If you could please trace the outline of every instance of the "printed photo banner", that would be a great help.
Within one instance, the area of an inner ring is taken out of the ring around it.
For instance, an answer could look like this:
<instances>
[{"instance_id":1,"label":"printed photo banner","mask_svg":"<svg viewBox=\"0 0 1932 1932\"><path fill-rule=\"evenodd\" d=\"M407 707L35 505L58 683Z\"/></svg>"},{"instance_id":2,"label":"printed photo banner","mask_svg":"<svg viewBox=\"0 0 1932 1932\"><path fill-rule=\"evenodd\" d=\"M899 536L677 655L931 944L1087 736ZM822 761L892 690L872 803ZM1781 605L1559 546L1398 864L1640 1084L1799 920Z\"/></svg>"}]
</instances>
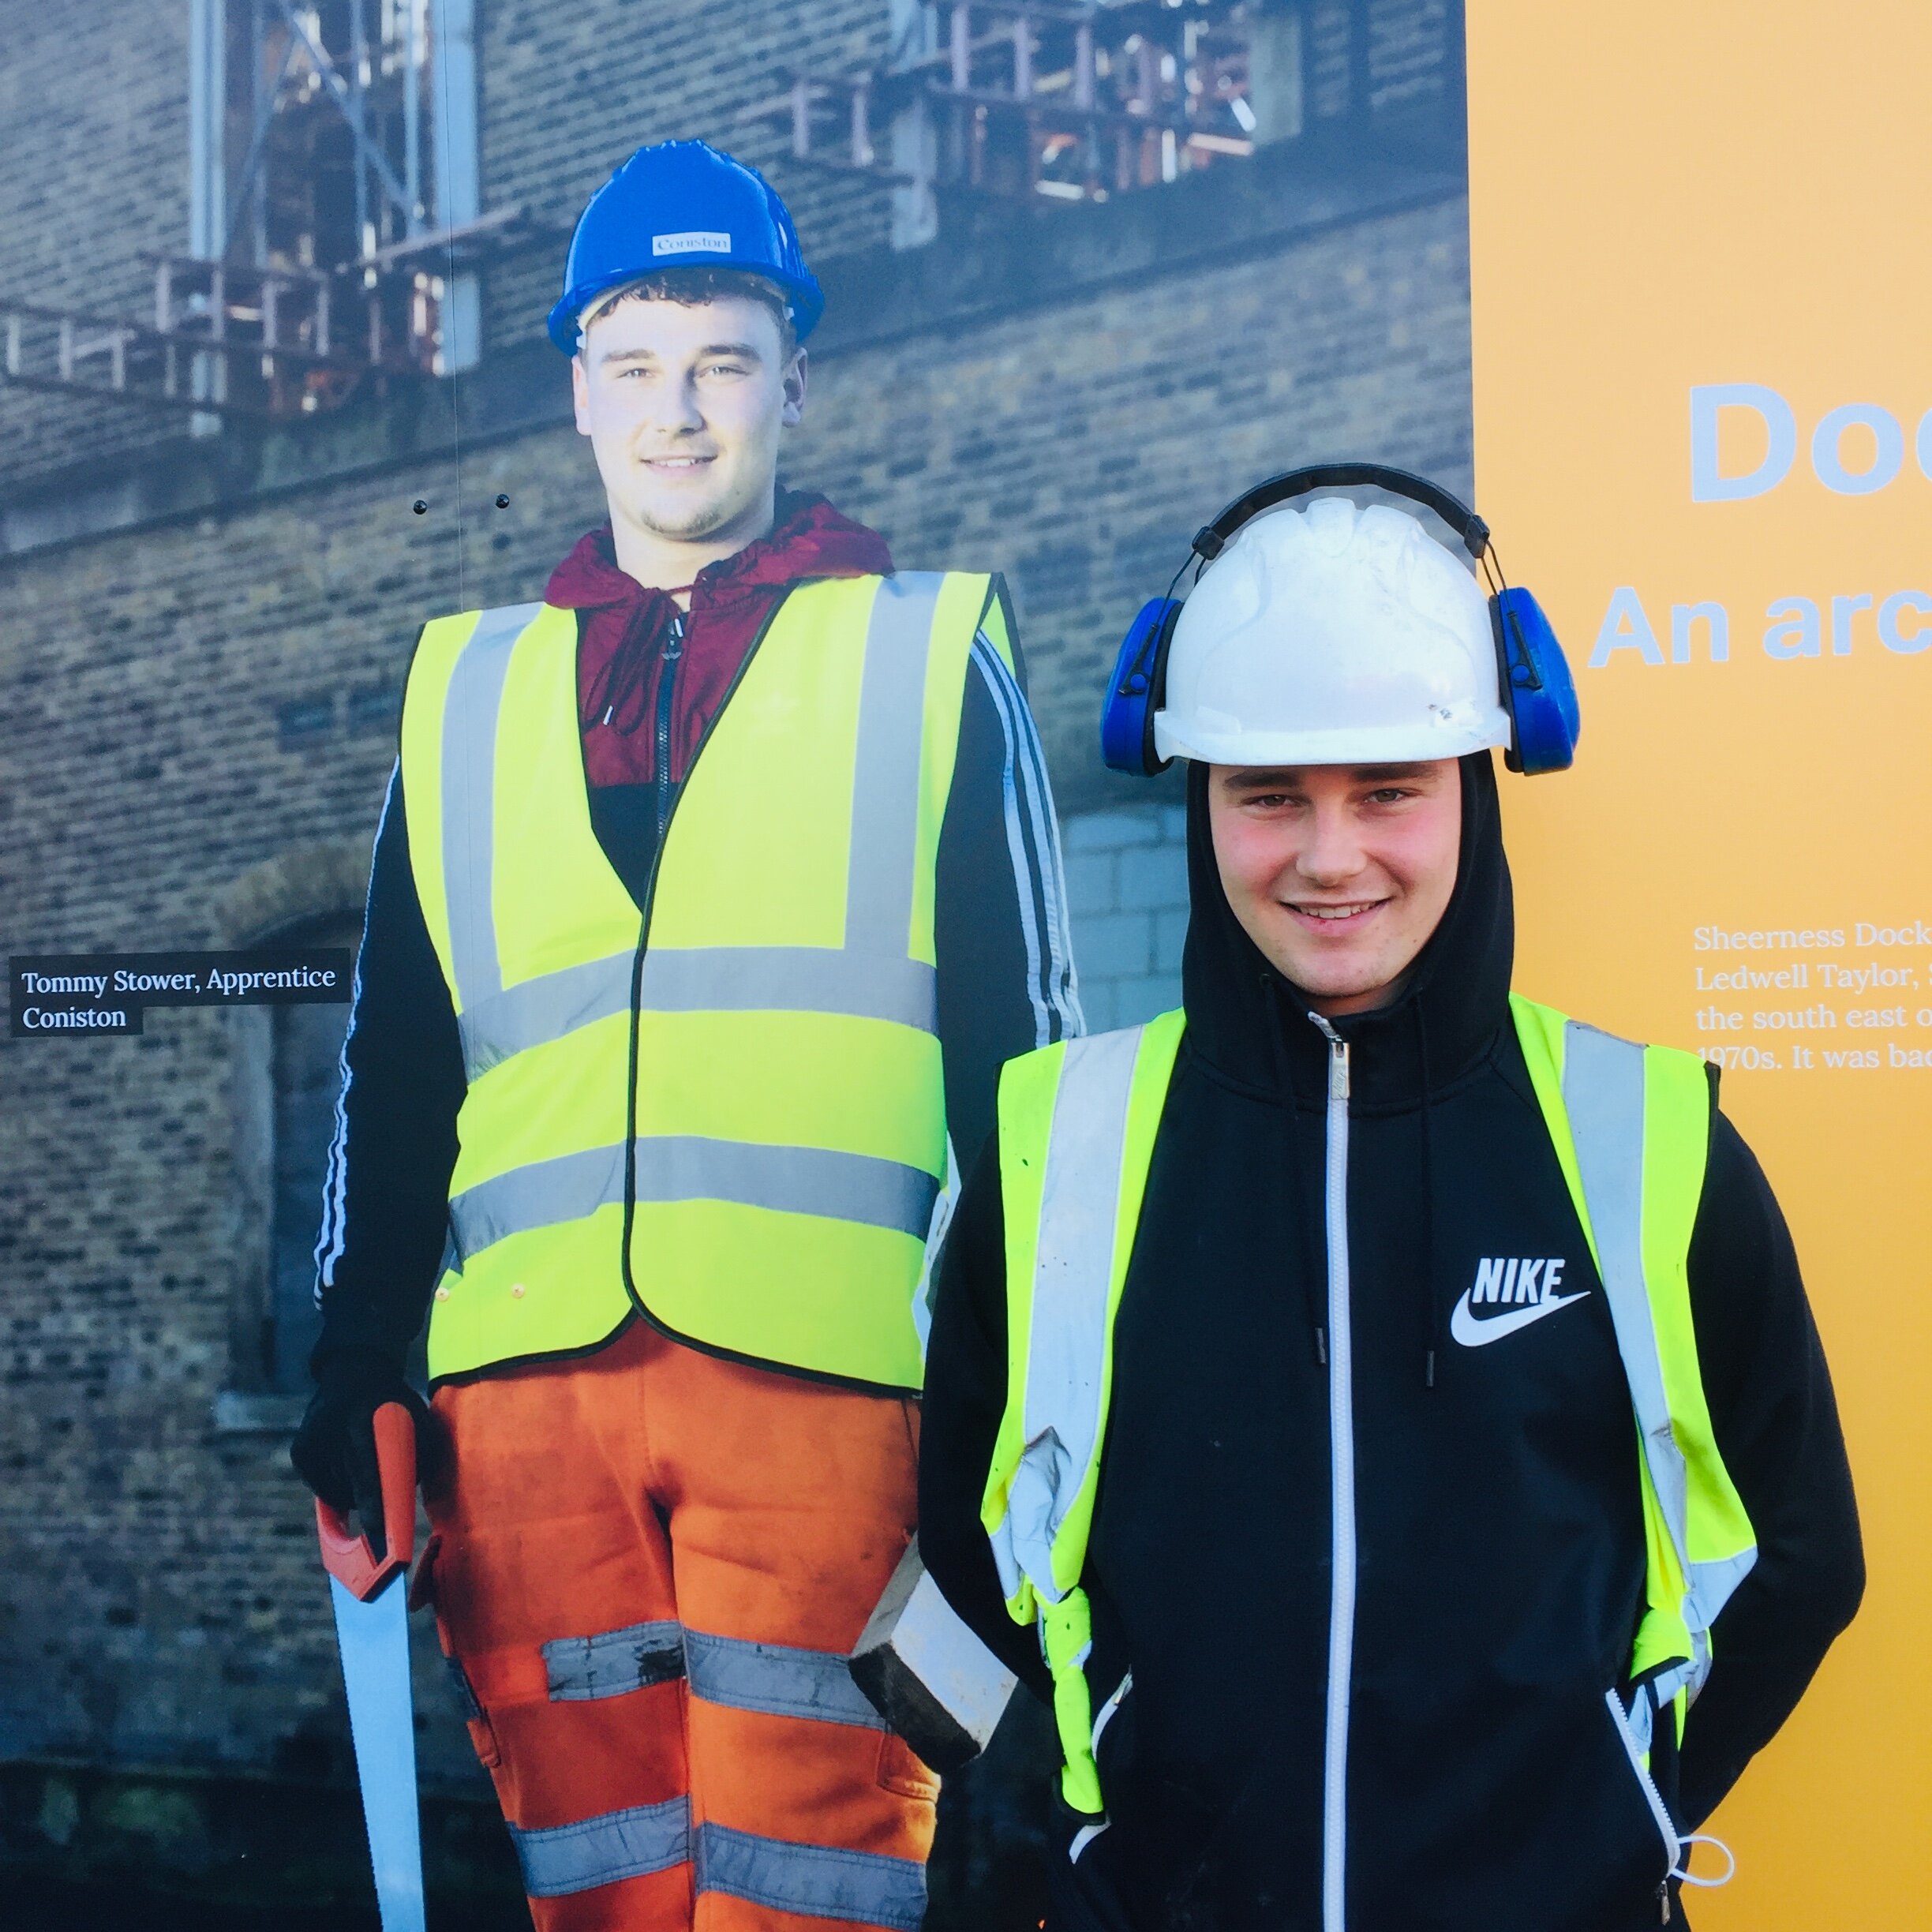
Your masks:
<instances>
[{"instance_id":1,"label":"printed photo banner","mask_svg":"<svg viewBox=\"0 0 1932 1932\"><path fill-rule=\"evenodd\" d=\"M1918 1923L1932 1894L1932 173L1924 163L1924 103L1932 95L1932 8L1889 0L1832 14L1731 0L1635 0L1606 13L1517 0L1469 0L1475 481L1506 567L1542 598L1577 672L1584 728L1574 773L1504 786L1519 908L1518 988L1627 1035L1698 1049L1723 1066L1722 1103L1758 1154L1788 1212L1834 1373L1861 1500L1870 1579L1865 1607L1796 1715L1713 1825L1739 1858L1731 1886L1688 1895L1698 1932L1783 1932Z\"/></svg>"}]
</instances>

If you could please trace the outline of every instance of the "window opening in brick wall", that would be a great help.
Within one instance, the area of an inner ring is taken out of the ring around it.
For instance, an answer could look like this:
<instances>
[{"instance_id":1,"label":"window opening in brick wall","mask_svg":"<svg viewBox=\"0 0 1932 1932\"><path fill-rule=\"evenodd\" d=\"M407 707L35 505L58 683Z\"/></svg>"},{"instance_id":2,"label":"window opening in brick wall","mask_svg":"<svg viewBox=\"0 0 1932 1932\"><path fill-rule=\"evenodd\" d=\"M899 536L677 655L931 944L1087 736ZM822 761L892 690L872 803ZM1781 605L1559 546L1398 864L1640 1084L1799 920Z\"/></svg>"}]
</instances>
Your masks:
<instances>
[{"instance_id":1,"label":"window opening in brick wall","mask_svg":"<svg viewBox=\"0 0 1932 1932\"><path fill-rule=\"evenodd\" d=\"M320 1327L314 1299L316 1244L340 1080L340 1057L350 1011L347 1004L311 1004L261 1009L268 1038L258 1042L246 1073L267 1088L256 1105L244 1112L265 1144L248 1151L258 1177L249 1210L267 1225L246 1247L256 1260L254 1361L241 1365L245 1381L264 1393L303 1394L310 1387L307 1361ZM276 936L290 945L358 948L361 933L360 917L346 912L305 923Z\"/></svg>"}]
</instances>

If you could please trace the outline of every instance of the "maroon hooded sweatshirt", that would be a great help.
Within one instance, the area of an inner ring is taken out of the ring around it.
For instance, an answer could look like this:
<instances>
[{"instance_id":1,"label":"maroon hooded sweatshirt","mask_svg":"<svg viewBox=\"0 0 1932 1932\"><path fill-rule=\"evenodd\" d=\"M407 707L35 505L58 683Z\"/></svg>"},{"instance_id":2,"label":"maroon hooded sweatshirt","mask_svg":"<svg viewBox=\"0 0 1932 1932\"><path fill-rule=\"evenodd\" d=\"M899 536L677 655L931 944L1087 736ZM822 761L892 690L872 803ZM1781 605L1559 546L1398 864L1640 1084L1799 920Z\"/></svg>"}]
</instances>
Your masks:
<instances>
[{"instance_id":1,"label":"maroon hooded sweatshirt","mask_svg":"<svg viewBox=\"0 0 1932 1932\"><path fill-rule=\"evenodd\" d=\"M551 575L545 601L581 612L578 674L586 772L591 788L652 784L657 777L656 721L668 643L680 629L667 723L671 781L681 784L697 747L730 691L753 642L787 587L801 580L891 574L893 567L886 541L878 534L844 516L819 495L797 495L781 500L773 530L732 556L704 567L690 587L689 615L683 615L669 590L642 586L618 567L608 522L586 534Z\"/></svg>"}]
</instances>

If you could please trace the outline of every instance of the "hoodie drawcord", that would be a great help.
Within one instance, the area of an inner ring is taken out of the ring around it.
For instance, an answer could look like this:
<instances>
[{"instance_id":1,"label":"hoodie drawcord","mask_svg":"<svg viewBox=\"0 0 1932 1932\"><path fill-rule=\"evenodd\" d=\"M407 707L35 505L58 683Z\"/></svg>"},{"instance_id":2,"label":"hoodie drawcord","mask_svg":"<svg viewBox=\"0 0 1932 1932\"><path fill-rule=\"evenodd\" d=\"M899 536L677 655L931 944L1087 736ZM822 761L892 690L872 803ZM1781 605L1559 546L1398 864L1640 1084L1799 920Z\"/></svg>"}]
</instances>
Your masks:
<instances>
[{"instance_id":1,"label":"hoodie drawcord","mask_svg":"<svg viewBox=\"0 0 1932 1932\"><path fill-rule=\"evenodd\" d=\"M605 666L589 696L585 714L586 724L601 724L629 737L640 729L652 713L648 694L653 670L661 673L667 657L675 656L683 635L682 615L675 601L676 595L695 590L695 584L646 591L631 618L625 636ZM656 600L661 597L669 607L668 617Z\"/></svg>"},{"instance_id":2,"label":"hoodie drawcord","mask_svg":"<svg viewBox=\"0 0 1932 1932\"><path fill-rule=\"evenodd\" d=\"M1432 1389L1436 1386L1436 1360L1444 1329L1440 1290L1433 1264L1434 1181L1432 1106L1426 1023L1421 1001L1412 1005L1416 1021L1421 1088L1422 1271L1425 1324L1423 1379L1425 1387Z\"/></svg>"},{"instance_id":3,"label":"hoodie drawcord","mask_svg":"<svg viewBox=\"0 0 1932 1932\"><path fill-rule=\"evenodd\" d=\"M1282 1165L1290 1242L1299 1240L1306 1252L1306 1218L1297 1211L1294 1193L1297 1164L1294 1159L1294 1108L1282 985L1271 972L1260 975L1264 996L1269 1011L1277 1086L1282 1114L1287 1155ZM1307 1316L1312 1333L1317 1366L1326 1367L1328 1361L1325 1298L1320 1281L1322 1269L1311 1263L1301 1269Z\"/></svg>"}]
</instances>

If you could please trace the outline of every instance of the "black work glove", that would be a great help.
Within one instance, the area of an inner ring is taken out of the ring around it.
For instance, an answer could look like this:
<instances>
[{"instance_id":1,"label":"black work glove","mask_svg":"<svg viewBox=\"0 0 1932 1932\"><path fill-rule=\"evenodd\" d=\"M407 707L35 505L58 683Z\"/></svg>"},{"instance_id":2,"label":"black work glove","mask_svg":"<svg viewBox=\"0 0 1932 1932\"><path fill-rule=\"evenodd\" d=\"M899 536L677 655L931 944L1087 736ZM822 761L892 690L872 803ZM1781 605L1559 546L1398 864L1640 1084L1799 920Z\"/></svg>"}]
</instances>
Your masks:
<instances>
[{"instance_id":1,"label":"black work glove","mask_svg":"<svg viewBox=\"0 0 1932 1932\"><path fill-rule=\"evenodd\" d=\"M290 1446L290 1460L298 1474L320 1500L340 1512L354 1509L361 1528L378 1558L386 1554L380 1471L373 1424L376 1410L386 1402L399 1402L408 1410L415 1425L418 1486L428 1487L440 1463L442 1438L424 1398L406 1381L401 1365L384 1356L365 1350L346 1350L324 1358L316 1368L318 1387Z\"/></svg>"}]
</instances>

